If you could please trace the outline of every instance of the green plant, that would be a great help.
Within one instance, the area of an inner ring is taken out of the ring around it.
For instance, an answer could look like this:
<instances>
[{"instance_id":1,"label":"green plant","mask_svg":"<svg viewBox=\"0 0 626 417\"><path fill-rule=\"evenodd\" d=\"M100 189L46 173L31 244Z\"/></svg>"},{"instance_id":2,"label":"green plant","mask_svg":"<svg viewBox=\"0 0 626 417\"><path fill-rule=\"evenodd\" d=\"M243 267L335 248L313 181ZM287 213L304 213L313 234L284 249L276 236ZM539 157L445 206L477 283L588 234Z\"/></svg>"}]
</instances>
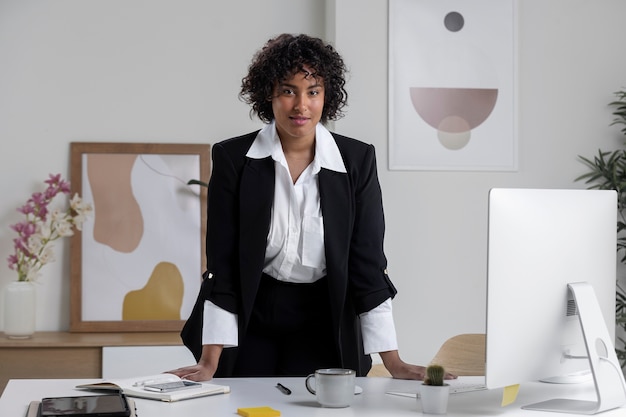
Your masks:
<instances>
[{"instance_id":1,"label":"green plant","mask_svg":"<svg viewBox=\"0 0 626 417\"><path fill-rule=\"evenodd\" d=\"M621 263L626 265L626 148L612 151L605 151L599 150L597 155L592 159L578 156L590 171L578 177L576 181L585 181L586 184L590 184L589 189L615 190L618 196L617 243L617 252L622 255L619 259ZM626 136L626 91L622 90L614 93L617 99L608 104L614 108L613 114L615 117L610 125L622 125L621 133ZM626 332L626 291L618 282L616 294L616 326ZM616 353L622 367L626 367L626 339L618 335L616 339ZM626 139L624 145L626 146Z\"/></svg>"},{"instance_id":2,"label":"green plant","mask_svg":"<svg viewBox=\"0 0 626 417\"><path fill-rule=\"evenodd\" d=\"M423 383L424 385L439 386L443 386L444 384L445 369L441 365L435 364L431 364L426 369L426 377Z\"/></svg>"}]
</instances>

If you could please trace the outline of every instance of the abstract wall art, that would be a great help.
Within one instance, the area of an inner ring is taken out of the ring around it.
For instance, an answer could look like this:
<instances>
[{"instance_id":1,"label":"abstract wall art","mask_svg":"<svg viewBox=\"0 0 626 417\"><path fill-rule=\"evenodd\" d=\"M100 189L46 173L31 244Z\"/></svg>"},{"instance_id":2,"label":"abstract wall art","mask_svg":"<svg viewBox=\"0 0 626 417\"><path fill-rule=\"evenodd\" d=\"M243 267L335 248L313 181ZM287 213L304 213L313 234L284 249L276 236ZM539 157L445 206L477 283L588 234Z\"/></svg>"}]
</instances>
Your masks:
<instances>
[{"instance_id":1,"label":"abstract wall art","mask_svg":"<svg viewBox=\"0 0 626 417\"><path fill-rule=\"evenodd\" d=\"M210 145L189 144L94 143L76 142L71 144L71 181L73 192L77 192L94 207L94 216L83 225L83 231L72 236L71 249L70 331L178 331L190 313L200 286L204 263L206 212L206 188L186 183L193 178L207 182L210 174Z\"/></svg>"},{"instance_id":2,"label":"abstract wall art","mask_svg":"<svg viewBox=\"0 0 626 417\"><path fill-rule=\"evenodd\" d=\"M390 0L389 7L389 165L391 170L456 170L513 171L517 168L516 99L515 0Z\"/></svg>"}]
</instances>

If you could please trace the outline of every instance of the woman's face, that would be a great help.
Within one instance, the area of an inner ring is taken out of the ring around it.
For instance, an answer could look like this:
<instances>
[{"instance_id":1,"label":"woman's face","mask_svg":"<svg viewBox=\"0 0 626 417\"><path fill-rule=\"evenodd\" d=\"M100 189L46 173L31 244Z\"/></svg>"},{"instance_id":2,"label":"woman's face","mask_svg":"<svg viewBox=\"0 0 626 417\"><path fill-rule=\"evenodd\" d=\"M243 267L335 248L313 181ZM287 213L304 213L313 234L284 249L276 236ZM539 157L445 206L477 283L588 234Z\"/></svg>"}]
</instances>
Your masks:
<instances>
[{"instance_id":1,"label":"woman's face","mask_svg":"<svg viewBox=\"0 0 626 417\"><path fill-rule=\"evenodd\" d=\"M272 107L278 133L281 141L298 139L313 140L315 136L315 128L321 118L324 106L324 92L323 79L319 77L314 77L311 70L305 67L303 71L297 72L291 77L276 85L272 99Z\"/></svg>"}]
</instances>

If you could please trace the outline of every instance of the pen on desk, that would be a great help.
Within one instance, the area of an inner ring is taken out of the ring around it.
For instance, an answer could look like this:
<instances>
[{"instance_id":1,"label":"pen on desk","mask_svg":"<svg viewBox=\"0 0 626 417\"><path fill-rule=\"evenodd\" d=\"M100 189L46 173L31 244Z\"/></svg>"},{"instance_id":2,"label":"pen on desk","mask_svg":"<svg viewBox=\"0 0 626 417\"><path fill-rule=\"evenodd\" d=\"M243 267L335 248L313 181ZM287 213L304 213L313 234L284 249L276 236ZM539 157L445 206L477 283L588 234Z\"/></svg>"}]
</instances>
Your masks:
<instances>
[{"instance_id":1,"label":"pen on desk","mask_svg":"<svg viewBox=\"0 0 626 417\"><path fill-rule=\"evenodd\" d=\"M292 394L291 393L291 390L280 383L277 383L276 388L280 390L283 394L288 395Z\"/></svg>"}]
</instances>

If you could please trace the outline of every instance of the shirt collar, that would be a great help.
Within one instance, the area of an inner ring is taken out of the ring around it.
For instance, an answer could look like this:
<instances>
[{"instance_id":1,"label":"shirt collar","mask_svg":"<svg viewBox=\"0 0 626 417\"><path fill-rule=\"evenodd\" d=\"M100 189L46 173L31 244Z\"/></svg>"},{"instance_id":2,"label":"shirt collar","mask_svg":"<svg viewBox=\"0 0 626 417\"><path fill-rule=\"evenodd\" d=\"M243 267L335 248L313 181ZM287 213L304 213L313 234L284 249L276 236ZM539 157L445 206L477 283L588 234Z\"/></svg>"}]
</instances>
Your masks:
<instances>
[{"instance_id":1,"label":"shirt collar","mask_svg":"<svg viewBox=\"0 0 626 417\"><path fill-rule=\"evenodd\" d=\"M332 135L322 124L318 123L316 127L316 150L314 162L314 171L318 172L319 168L323 168L334 171L343 173L347 172L346 168L336 143ZM270 156L276 161L280 161L284 160L284 156L278 135L275 126L275 121L272 121L260 130L255 139L246 156L253 159L261 159Z\"/></svg>"}]
</instances>

